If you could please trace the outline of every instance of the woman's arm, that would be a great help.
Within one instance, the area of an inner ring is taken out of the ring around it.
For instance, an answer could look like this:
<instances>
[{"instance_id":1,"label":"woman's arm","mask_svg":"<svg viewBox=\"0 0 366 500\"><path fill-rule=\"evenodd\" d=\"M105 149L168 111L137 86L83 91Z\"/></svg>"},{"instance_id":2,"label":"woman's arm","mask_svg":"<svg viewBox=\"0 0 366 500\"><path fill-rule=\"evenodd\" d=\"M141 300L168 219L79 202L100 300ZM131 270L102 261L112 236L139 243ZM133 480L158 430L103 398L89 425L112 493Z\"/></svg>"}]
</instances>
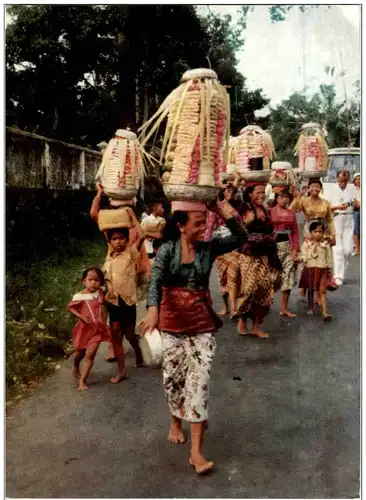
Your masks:
<instances>
[{"instance_id":1,"label":"woman's arm","mask_svg":"<svg viewBox=\"0 0 366 500\"><path fill-rule=\"evenodd\" d=\"M299 233L299 229L297 219L295 214L293 214L293 218L291 226L290 240L293 252L299 253L300 249L300 245L299 240L300 242Z\"/></svg>"},{"instance_id":2,"label":"woman's arm","mask_svg":"<svg viewBox=\"0 0 366 500\"><path fill-rule=\"evenodd\" d=\"M164 283L164 279L166 275L169 262L169 244L163 244L160 248L155 258L151 273L151 278L150 278L148 294L146 305L149 309L151 306L155 307L159 307L161 302L162 288Z\"/></svg>"},{"instance_id":3,"label":"woman's arm","mask_svg":"<svg viewBox=\"0 0 366 500\"><path fill-rule=\"evenodd\" d=\"M98 223L98 214L100 210L101 201L103 193L103 189L101 184L97 183L97 193L93 200L90 211L90 215L94 222Z\"/></svg>"},{"instance_id":4,"label":"woman's arm","mask_svg":"<svg viewBox=\"0 0 366 500\"><path fill-rule=\"evenodd\" d=\"M158 326L159 318L159 308L161 300L162 289L169 262L169 248L167 245L163 245L159 250L156 257L152 268L148 294L146 305L148 309L147 314L140 324L140 333L143 335L151 331Z\"/></svg>"},{"instance_id":5,"label":"woman's arm","mask_svg":"<svg viewBox=\"0 0 366 500\"><path fill-rule=\"evenodd\" d=\"M207 216L206 224L205 241L208 241L212 239L213 232L217 217L216 213L209 211L208 215Z\"/></svg>"},{"instance_id":6,"label":"woman's arm","mask_svg":"<svg viewBox=\"0 0 366 500\"><path fill-rule=\"evenodd\" d=\"M215 238L209 242L211 248L212 256L213 261L216 257L240 248L245 242L248 236L247 232L236 220L232 215L230 207L228 203L224 203L222 207L217 207L217 213L225 222L232 235L224 238Z\"/></svg>"},{"instance_id":7,"label":"woman's arm","mask_svg":"<svg viewBox=\"0 0 366 500\"><path fill-rule=\"evenodd\" d=\"M302 196L298 196L296 197L295 197L289 207L290 210L294 212L304 211L303 210L303 200Z\"/></svg>"},{"instance_id":8,"label":"woman's arm","mask_svg":"<svg viewBox=\"0 0 366 500\"><path fill-rule=\"evenodd\" d=\"M332 209L329 202L325 202L327 203L327 210L325 219L326 219L330 234L335 241L336 236L336 232L334 224L333 214L332 213Z\"/></svg>"}]
</instances>

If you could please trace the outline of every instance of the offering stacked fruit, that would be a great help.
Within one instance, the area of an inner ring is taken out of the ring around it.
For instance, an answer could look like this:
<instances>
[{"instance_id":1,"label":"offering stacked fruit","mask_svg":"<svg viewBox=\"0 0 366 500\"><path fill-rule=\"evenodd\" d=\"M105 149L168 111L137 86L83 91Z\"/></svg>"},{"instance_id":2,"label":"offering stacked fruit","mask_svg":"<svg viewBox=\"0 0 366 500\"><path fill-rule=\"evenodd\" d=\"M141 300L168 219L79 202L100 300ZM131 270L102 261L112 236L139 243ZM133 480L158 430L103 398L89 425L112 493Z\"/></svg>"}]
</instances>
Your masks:
<instances>
[{"instance_id":1,"label":"offering stacked fruit","mask_svg":"<svg viewBox=\"0 0 366 500\"><path fill-rule=\"evenodd\" d=\"M311 122L303 126L297 143L294 150L295 156L298 156L299 160L299 170L303 172L324 171L328 169L328 146L322 129L319 124Z\"/></svg>"},{"instance_id":2,"label":"offering stacked fruit","mask_svg":"<svg viewBox=\"0 0 366 500\"><path fill-rule=\"evenodd\" d=\"M171 172L168 183L175 185L187 184L201 186L218 186L220 173L226 169L229 133L230 111L229 97L225 88L219 83L215 72L207 69L194 69L186 72L182 78L181 85L167 97L157 112L140 130L145 135L141 142L144 147L166 117L166 127L161 152L160 162L164 164L164 169Z\"/></svg>"},{"instance_id":3,"label":"offering stacked fruit","mask_svg":"<svg viewBox=\"0 0 366 500\"><path fill-rule=\"evenodd\" d=\"M232 160L237 166L238 173L243 173L256 169L251 167L251 159L262 159L262 163L263 169L268 170L270 167L270 162L275 154L275 150L271 135L263 130L258 126L251 125L242 129L239 136L236 139L233 146Z\"/></svg>"},{"instance_id":4,"label":"offering stacked fruit","mask_svg":"<svg viewBox=\"0 0 366 500\"><path fill-rule=\"evenodd\" d=\"M123 198L124 191L137 190L139 186L141 172L143 169L143 161L139 143L136 134L128 130L119 129L109 142L107 147L104 152L101 165L95 179L100 181L104 189L108 193L111 189L113 196L118 198L120 194Z\"/></svg>"}]
</instances>

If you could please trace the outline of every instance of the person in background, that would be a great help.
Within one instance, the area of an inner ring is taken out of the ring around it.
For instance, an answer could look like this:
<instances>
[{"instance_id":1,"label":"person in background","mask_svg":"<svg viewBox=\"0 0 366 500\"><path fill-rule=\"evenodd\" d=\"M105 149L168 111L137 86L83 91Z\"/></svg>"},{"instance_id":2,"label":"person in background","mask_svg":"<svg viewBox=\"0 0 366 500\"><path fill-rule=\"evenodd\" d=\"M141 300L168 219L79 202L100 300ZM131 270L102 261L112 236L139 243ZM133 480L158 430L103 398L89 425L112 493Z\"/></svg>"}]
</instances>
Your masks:
<instances>
[{"instance_id":1,"label":"person in background","mask_svg":"<svg viewBox=\"0 0 366 500\"><path fill-rule=\"evenodd\" d=\"M337 184L333 186L332 190L328 196L334 219L334 223L336 231L336 244L333 248L333 254L334 276L337 286L342 286L348 265L353 252L353 235L354 231L353 206L358 206L356 199L357 194L355 185L349 183L349 172L346 170L340 170L337 174Z\"/></svg>"},{"instance_id":2,"label":"person in background","mask_svg":"<svg viewBox=\"0 0 366 500\"><path fill-rule=\"evenodd\" d=\"M240 277L237 304L237 309L239 317L238 330L240 335L253 335L265 340L269 335L261 330L261 326L271 307L276 286L279 280L282 269L281 263L277 255L276 240L269 212L264 204L265 192L265 186L261 183L253 183L248 185L244 194L244 203L242 219L244 224L244 228L248 231L248 241L239 250L239 258L238 262ZM249 333L247 319L251 319L253 326Z\"/></svg>"},{"instance_id":3,"label":"person in background","mask_svg":"<svg viewBox=\"0 0 366 500\"><path fill-rule=\"evenodd\" d=\"M356 256L360 254L360 208L361 198L360 177L360 173L356 173L353 179L353 183L355 187L356 191L356 197L354 205L354 211L353 215L354 219L354 255Z\"/></svg>"},{"instance_id":4,"label":"person in background","mask_svg":"<svg viewBox=\"0 0 366 500\"><path fill-rule=\"evenodd\" d=\"M141 222L141 228L143 232L151 230L157 231L159 226L161 230L165 224L164 213L164 209L163 202L158 201L150 205L148 209L149 215L143 218ZM153 246L153 239L149 238L145 240L145 248L148 256L151 261L155 256Z\"/></svg>"},{"instance_id":5,"label":"person in background","mask_svg":"<svg viewBox=\"0 0 366 500\"><path fill-rule=\"evenodd\" d=\"M321 307L324 321L329 322L332 317L328 314L327 293L327 288L332 269L332 250L329 243L329 239L325 237L325 227L321 222L313 221L309 227L309 236L304 242L302 246L302 261L304 264L303 272L307 275L308 288L308 315L314 315L314 292L316 291L318 295L318 302Z\"/></svg>"},{"instance_id":6,"label":"person in background","mask_svg":"<svg viewBox=\"0 0 366 500\"><path fill-rule=\"evenodd\" d=\"M233 251L217 257L216 262L220 287L220 291L223 299L224 307L218 313L219 316L226 316L228 313L233 319L236 314L236 301L238 286L238 253ZM227 208L240 225L242 222L238 210L241 204L239 191L240 178L238 174L234 172L234 183L224 183L220 197L222 205L226 203ZM230 231L226 226L225 221L220 218L217 213L209 212L207 217L205 237L205 242L213 238L230 236Z\"/></svg>"},{"instance_id":7,"label":"person in background","mask_svg":"<svg viewBox=\"0 0 366 500\"><path fill-rule=\"evenodd\" d=\"M84 271L82 278L84 289L73 297L71 302L68 305L68 311L79 320L73 330L73 345L75 352L73 362L73 374L75 378L79 379L79 392L88 389L87 380L93 365L96 354L102 341L110 342L110 332L106 322L103 304L104 304L104 298L101 288L104 284L104 274L99 268L91 267Z\"/></svg>"},{"instance_id":8,"label":"person in background","mask_svg":"<svg viewBox=\"0 0 366 500\"><path fill-rule=\"evenodd\" d=\"M128 378L125 368L124 359L123 339L124 335L135 351L136 359L136 368L144 367L144 364L137 336L135 335L136 319L137 288L136 283L137 265L142 245L145 237L144 235L133 244L129 243L129 228L117 228L107 230L107 236L110 249L102 269L105 274L107 287L107 293L105 297L105 303L109 314L113 351L116 358L118 368L116 377L111 378L111 383L118 383Z\"/></svg>"},{"instance_id":9,"label":"person in background","mask_svg":"<svg viewBox=\"0 0 366 500\"><path fill-rule=\"evenodd\" d=\"M305 240L309 236L309 226L312 221L320 221L325 228L325 232L330 239L330 244L334 245L336 241L336 234L330 202L321 198L320 195L323 187L320 179L315 178L309 180L308 189L307 194L303 187L301 193L295 197L290 206L289 209L295 212L302 212L305 217L305 222L303 230L303 236ZM299 289L299 296L304 297L307 289L307 275L302 273L300 278Z\"/></svg>"},{"instance_id":10,"label":"person in background","mask_svg":"<svg viewBox=\"0 0 366 500\"><path fill-rule=\"evenodd\" d=\"M150 277L151 265L144 246L143 248L142 246L137 263L137 286L141 285ZM143 233L140 225L136 217L132 206L127 206L132 223L132 227L129 231L129 237L128 241L130 245L135 244L142 237ZM103 195L103 188L101 184L97 182L97 193L92 203L90 211L90 215L93 221L98 225L98 214L102 207ZM109 344L108 353L105 359L108 362L116 362L116 357L113 350L112 344ZM121 206L119 200L114 200L109 203L107 208L118 210ZM111 250L107 235L107 231L103 231L108 245L108 255Z\"/></svg>"},{"instance_id":11,"label":"person in background","mask_svg":"<svg viewBox=\"0 0 366 500\"><path fill-rule=\"evenodd\" d=\"M282 294L280 315L293 318L297 315L288 310L288 304L291 290L295 288L296 278L298 252L300 252L299 236L299 232L297 220L295 213L288 209L291 201L291 196L289 190L285 190L275 195L274 206L270 209L271 219L276 235L276 239L277 253L282 265L281 280L281 290Z\"/></svg>"}]
</instances>

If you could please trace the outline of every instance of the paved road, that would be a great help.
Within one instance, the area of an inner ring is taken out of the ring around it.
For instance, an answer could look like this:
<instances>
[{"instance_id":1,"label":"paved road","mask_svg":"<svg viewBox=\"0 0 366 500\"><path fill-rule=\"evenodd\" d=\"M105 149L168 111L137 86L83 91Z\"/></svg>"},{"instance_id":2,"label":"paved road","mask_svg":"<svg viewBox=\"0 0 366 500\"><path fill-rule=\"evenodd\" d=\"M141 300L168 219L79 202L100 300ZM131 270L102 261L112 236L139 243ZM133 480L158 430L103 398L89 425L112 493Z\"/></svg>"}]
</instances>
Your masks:
<instances>
[{"instance_id":1,"label":"paved road","mask_svg":"<svg viewBox=\"0 0 366 500\"><path fill-rule=\"evenodd\" d=\"M319 317L310 318L305 315L305 304L297 299L292 299L299 319L286 321L278 316L278 298L264 326L274 335L267 341L251 338L240 338L228 320L217 336L218 350L213 376L210 426L206 448L207 456L217 461L217 469L211 476L200 478L187 466L188 446L172 446L166 440L168 417L159 371L133 369L133 356L128 356L131 379L115 387L108 383L111 367L99 357L89 391L79 394L71 377L69 362L30 397L8 413L7 428L7 497L114 498L118 497L267 498L354 498L359 495L359 370L360 299L358 259L354 259L350 272L350 278L342 289L330 295L330 310L334 317L333 324L325 325ZM219 307L217 287L213 278L216 303Z\"/></svg>"}]
</instances>

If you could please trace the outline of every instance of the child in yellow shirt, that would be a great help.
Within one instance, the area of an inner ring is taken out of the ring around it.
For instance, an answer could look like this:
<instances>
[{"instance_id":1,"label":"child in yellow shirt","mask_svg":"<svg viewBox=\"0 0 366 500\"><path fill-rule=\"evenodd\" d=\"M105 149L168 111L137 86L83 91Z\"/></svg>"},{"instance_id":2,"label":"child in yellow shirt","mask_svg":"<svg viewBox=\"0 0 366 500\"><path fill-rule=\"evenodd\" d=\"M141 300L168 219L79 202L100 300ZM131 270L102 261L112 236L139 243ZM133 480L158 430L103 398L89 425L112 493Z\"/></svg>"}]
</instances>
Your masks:
<instances>
[{"instance_id":1,"label":"child in yellow shirt","mask_svg":"<svg viewBox=\"0 0 366 500\"><path fill-rule=\"evenodd\" d=\"M148 233L141 237L132 245L129 244L129 228L109 229L106 234L111 250L107 256L103 268L105 274L107 289L105 300L110 319L113 350L116 358L118 368L117 375L111 379L111 383L118 383L127 378L124 362L123 337L125 336L135 351L136 359L136 367L143 367L144 365L138 339L135 333L136 321L137 283L137 267L141 249L145 237L150 237Z\"/></svg>"}]
</instances>

